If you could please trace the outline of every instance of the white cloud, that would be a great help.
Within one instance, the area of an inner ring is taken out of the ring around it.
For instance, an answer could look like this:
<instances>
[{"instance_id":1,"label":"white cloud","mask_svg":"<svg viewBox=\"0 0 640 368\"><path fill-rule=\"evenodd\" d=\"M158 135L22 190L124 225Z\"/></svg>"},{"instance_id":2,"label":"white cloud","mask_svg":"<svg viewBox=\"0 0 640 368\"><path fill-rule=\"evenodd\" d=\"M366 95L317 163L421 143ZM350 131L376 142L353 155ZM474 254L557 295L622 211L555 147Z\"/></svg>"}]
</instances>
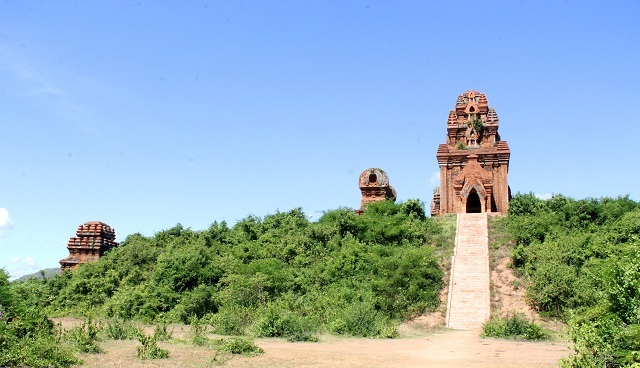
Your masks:
<instances>
[{"instance_id":1,"label":"white cloud","mask_svg":"<svg viewBox=\"0 0 640 368\"><path fill-rule=\"evenodd\" d=\"M9 260L8 265L6 270L9 274L11 279L13 279L29 274L34 273L42 269L34 258L26 256L27 257L13 257Z\"/></svg>"},{"instance_id":2,"label":"white cloud","mask_svg":"<svg viewBox=\"0 0 640 368\"><path fill-rule=\"evenodd\" d=\"M433 173L429 179L429 184L433 187L438 187L440 184L440 173L441 172L437 171Z\"/></svg>"},{"instance_id":3,"label":"white cloud","mask_svg":"<svg viewBox=\"0 0 640 368\"><path fill-rule=\"evenodd\" d=\"M542 200L547 200L552 198L553 197L553 193L542 193L544 194L535 193L535 197Z\"/></svg>"},{"instance_id":4,"label":"white cloud","mask_svg":"<svg viewBox=\"0 0 640 368\"><path fill-rule=\"evenodd\" d=\"M9 216L9 211L5 208L0 208L0 229L7 229L11 228L15 225L14 224L12 220Z\"/></svg>"}]
</instances>

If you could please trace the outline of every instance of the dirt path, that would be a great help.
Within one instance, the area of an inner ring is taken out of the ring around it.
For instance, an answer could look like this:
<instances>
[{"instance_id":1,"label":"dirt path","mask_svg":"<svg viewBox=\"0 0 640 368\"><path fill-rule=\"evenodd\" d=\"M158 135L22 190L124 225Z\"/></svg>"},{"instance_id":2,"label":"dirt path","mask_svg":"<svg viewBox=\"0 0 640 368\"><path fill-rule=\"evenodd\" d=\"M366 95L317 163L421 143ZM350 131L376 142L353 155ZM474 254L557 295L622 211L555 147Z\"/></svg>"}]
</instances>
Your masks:
<instances>
[{"instance_id":1,"label":"dirt path","mask_svg":"<svg viewBox=\"0 0 640 368\"><path fill-rule=\"evenodd\" d=\"M470 331L445 331L424 337L389 340L345 339L319 343L299 343L293 344L275 340L259 340L257 344L267 351L264 355L252 358L233 359L226 364L231 367L325 367L329 368L348 367L502 367L557 367L560 358L569 354L569 350L561 343L545 342L541 343L506 341L502 340L480 338L478 329Z\"/></svg>"}]
</instances>

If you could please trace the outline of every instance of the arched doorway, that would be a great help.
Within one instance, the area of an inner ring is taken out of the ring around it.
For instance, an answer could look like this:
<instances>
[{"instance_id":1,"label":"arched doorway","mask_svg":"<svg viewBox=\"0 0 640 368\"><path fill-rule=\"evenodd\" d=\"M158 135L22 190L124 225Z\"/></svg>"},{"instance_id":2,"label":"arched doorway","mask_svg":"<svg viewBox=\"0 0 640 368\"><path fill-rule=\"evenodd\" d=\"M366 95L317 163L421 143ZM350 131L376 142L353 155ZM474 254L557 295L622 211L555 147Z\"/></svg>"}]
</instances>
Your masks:
<instances>
[{"instance_id":1,"label":"arched doorway","mask_svg":"<svg viewBox=\"0 0 640 368\"><path fill-rule=\"evenodd\" d=\"M479 195L475 189L472 189L467 198L466 207L466 213L481 213L482 209Z\"/></svg>"}]
</instances>

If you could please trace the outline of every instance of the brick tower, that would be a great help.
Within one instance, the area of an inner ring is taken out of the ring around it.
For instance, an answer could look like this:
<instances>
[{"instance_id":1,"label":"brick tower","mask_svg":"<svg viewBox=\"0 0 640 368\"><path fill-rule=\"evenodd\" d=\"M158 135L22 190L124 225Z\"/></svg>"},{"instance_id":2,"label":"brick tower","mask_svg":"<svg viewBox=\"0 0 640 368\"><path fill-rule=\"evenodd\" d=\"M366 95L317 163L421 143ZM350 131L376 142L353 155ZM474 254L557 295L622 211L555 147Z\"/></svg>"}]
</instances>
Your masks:
<instances>
[{"instance_id":1,"label":"brick tower","mask_svg":"<svg viewBox=\"0 0 640 368\"><path fill-rule=\"evenodd\" d=\"M59 261L63 271L74 269L79 264L97 261L105 252L119 245L115 241L115 230L106 224L95 221L90 221L79 226L76 233L77 237L71 237L68 242L69 257L63 259Z\"/></svg>"},{"instance_id":2,"label":"brick tower","mask_svg":"<svg viewBox=\"0 0 640 368\"><path fill-rule=\"evenodd\" d=\"M501 140L498 131L498 117L495 109L489 107L485 94L470 90L458 96L455 109L450 111L447 123L447 139L445 144L440 144L436 155L440 170L440 187L435 189L431 207L431 216L449 213L507 212L510 198L510 191L507 180L510 152L507 142Z\"/></svg>"}]
</instances>

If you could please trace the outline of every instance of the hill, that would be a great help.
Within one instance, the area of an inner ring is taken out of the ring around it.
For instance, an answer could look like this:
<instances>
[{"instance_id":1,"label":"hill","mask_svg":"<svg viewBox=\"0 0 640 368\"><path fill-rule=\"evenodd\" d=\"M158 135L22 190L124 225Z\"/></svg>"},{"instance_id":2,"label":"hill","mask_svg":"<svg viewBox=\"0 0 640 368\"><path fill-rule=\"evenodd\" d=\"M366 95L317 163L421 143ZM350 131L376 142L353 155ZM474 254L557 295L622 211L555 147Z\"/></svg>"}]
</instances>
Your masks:
<instances>
[{"instance_id":1,"label":"hill","mask_svg":"<svg viewBox=\"0 0 640 368\"><path fill-rule=\"evenodd\" d=\"M57 275L61 274L61 269L59 268L47 268L31 274L25 275L13 281L23 282L26 281L30 279L49 279L54 277Z\"/></svg>"},{"instance_id":2,"label":"hill","mask_svg":"<svg viewBox=\"0 0 640 368\"><path fill-rule=\"evenodd\" d=\"M352 209L340 209L326 212L317 222L310 222L300 209L262 217L249 216L230 228L224 223L214 223L206 230L194 231L178 225L149 237L136 234L127 237L120 247L110 251L96 263L87 264L38 286L39 300L33 300L54 315L89 315L155 322L173 322L188 323L201 319L221 334L243 334L251 332L260 336L280 336L292 339L312 339L317 332L326 331L340 335L363 336L394 336L401 321L438 307L443 274L434 251L453 242L444 238L440 221L426 217L423 204L415 199L404 203L380 202L369 205L365 213L357 217Z\"/></svg>"}]
</instances>

